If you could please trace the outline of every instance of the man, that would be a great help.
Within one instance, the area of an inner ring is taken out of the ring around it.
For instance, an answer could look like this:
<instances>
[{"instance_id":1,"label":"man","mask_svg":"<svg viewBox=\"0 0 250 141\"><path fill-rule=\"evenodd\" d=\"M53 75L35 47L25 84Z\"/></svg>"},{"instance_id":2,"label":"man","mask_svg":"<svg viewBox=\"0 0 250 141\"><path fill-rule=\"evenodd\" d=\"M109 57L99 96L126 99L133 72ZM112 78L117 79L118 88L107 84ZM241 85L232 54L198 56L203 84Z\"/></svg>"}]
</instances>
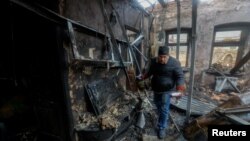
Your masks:
<instances>
[{"instance_id":1,"label":"man","mask_svg":"<svg viewBox=\"0 0 250 141\"><path fill-rule=\"evenodd\" d=\"M158 129L158 138L163 139L166 135L165 129L167 128L167 123L169 111L171 95L172 92L177 90L178 91L182 93L183 93L185 89L184 80L184 76L183 71L178 60L170 56L169 55L169 48L165 46L160 46L158 52L158 57L152 59L149 68L147 72L141 76L141 79L145 79L151 77L152 75L151 83L152 89L154 92L154 102L156 105L158 113L158 124L157 122Z\"/></svg>"}]
</instances>

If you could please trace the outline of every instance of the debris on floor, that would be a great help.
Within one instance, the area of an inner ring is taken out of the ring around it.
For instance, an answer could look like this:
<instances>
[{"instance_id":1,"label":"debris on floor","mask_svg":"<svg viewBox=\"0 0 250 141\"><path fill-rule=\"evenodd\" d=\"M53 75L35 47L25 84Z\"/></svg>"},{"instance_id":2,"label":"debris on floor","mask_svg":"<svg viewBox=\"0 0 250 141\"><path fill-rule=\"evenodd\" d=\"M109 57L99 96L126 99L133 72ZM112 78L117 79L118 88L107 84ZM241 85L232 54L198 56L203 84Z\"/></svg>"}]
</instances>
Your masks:
<instances>
[{"instance_id":1,"label":"debris on floor","mask_svg":"<svg viewBox=\"0 0 250 141\"><path fill-rule=\"evenodd\" d=\"M232 115L233 113L240 112L246 112L249 114L250 111L246 109L249 109L247 108L241 108L246 106L242 104L243 99L238 95L235 95L233 96L225 102L219 105L214 110L209 113L199 117L192 121L184 128L185 138L187 138L189 140L197 140L201 138L205 140L207 139L207 130L209 125L222 125L237 124L250 125L250 122L246 121L238 117L236 116L238 115ZM241 111L235 111L238 109L235 107L240 107ZM225 114L227 113L224 111L226 111L230 114ZM230 110L231 108L231 112Z\"/></svg>"},{"instance_id":2,"label":"debris on floor","mask_svg":"<svg viewBox=\"0 0 250 141\"><path fill-rule=\"evenodd\" d=\"M159 140L157 136L157 129L156 125L158 116L157 117L156 108L153 101L153 92L149 90L145 91L140 90L137 92L133 92L127 91L120 97L113 102L112 106L103 111L103 113L97 116L96 114L87 112L79 116L80 121L76 128L84 139L90 139L100 141L155 141ZM238 118L226 115L225 112L231 112L246 111L246 108L242 107L242 104L245 105L250 103L249 98L250 97L248 93L222 92L217 92L210 88L206 87L199 87L194 90L193 98L191 107L192 114L188 122L186 116L187 96L184 96L176 102L173 98L171 102L170 113L168 123L168 127L166 130L166 135L165 141L183 141L197 139L206 140L207 134L207 126L211 124L234 124ZM239 118L243 117L246 119L250 118L246 115L242 116L236 115ZM242 118L242 121L237 121L243 123L249 123L247 122L241 122L245 120ZM141 116L143 121L139 120ZM106 138L102 137L104 133ZM197 107L195 111L194 105Z\"/></svg>"}]
</instances>

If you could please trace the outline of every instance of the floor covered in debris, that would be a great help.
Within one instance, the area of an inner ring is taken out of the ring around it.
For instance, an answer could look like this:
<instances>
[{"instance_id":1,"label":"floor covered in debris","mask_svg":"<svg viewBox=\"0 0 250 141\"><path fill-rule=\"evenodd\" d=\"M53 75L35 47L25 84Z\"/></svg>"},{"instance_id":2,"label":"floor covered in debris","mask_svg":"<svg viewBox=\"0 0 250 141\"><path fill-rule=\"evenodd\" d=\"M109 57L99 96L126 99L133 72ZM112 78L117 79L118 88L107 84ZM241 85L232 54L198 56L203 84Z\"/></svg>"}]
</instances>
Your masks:
<instances>
[{"instance_id":1,"label":"floor covered in debris","mask_svg":"<svg viewBox=\"0 0 250 141\"><path fill-rule=\"evenodd\" d=\"M136 92L126 91L123 96L112 102L113 104L109 105L106 111L101 114L97 116L92 113L86 113L82 114L79 118L79 123L76 127L78 134L79 140L86 139L92 140L119 141L155 141L160 140L157 136L157 130L156 126L157 118L156 108L153 102L153 92L144 90ZM199 118L201 118L212 112L219 107L224 104L223 108L227 108L236 107L240 105L235 105L235 101L230 103L230 99L235 99L234 97L239 95L238 93L230 92L216 92L212 89L199 87L201 88L196 88L192 97L191 112L190 116L186 116L186 108L188 96L184 96L177 100L174 98L171 99L171 103L170 112L168 123L168 127L166 130L166 137L163 139L166 141L177 141L190 140L190 138L197 140L206 140L207 138L205 133L197 135L190 135L188 139L186 136L187 135L186 130L191 130L193 122L197 120L199 123ZM225 118L222 118L229 124L235 124ZM249 107L247 111L249 117ZM204 127L200 127L206 130L204 125ZM189 129L184 129L188 126ZM212 123L207 123L208 125ZM213 122L217 122L216 120Z\"/></svg>"},{"instance_id":2,"label":"floor covered in debris","mask_svg":"<svg viewBox=\"0 0 250 141\"><path fill-rule=\"evenodd\" d=\"M117 99L111 107L101 115L97 117L91 113L86 113L82 115L79 119L80 119L79 123L77 127L77 130L81 135L78 137L87 139L86 138L98 140L102 140L106 137L103 136L101 137L97 135L98 134L102 134L98 128L101 127L101 130L107 130L106 134L110 134L110 138L108 135L106 140L127 141L139 141L143 140L148 141L153 141L158 140L157 135L157 130L156 126L157 119L156 108L152 100L153 95L151 91L147 91L148 96L142 93L135 93L129 92L125 93L124 97ZM181 128L184 124L186 115L185 116L185 112L172 106L171 109L171 115L169 118L168 129L166 130L167 136L165 140L185 140L182 134ZM86 128L93 131L95 128L98 132L95 135L87 134ZM108 132L108 131L113 129L117 127L117 133L113 132L112 133ZM140 103L141 99L141 108L136 104ZM121 132L119 126L124 127ZM128 121L132 121L129 124ZM113 137L111 134L114 134ZM126 122L128 123L121 123Z\"/></svg>"}]
</instances>

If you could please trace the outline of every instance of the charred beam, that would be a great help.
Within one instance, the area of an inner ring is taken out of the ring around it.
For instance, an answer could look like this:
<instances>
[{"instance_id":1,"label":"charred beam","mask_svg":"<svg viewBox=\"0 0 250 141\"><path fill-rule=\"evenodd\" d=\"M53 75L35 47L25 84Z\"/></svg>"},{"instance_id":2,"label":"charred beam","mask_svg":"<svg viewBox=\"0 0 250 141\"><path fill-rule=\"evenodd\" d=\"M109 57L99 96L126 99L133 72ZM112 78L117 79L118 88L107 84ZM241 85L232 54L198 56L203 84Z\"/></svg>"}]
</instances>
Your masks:
<instances>
[{"instance_id":1,"label":"charred beam","mask_svg":"<svg viewBox=\"0 0 250 141\"><path fill-rule=\"evenodd\" d=\"M233 74L237 72L250 58L250 51L237 63L233 69L231 69L230 73Z\"/></svg>"},{"instance_id":2,"label":"charred beam","mask_svg":"<svg viewBox=\"0 0 250 141\"><path fill-rule=\"evenodd\" d=\"M103 16L105 20L105 22L107 25L108 30L111 37L111 41L113 46L114 46L116 53L118 54L119 60L123 69L127 79L130 87L131 87L130 83L130 79L128 75L128 73L124 64L124 62L121 54L118 49L118 44L115 38L111 25L109 21L109 20L106 9L105 9L103 0L101 0L100 3L100 7L102 11Z\"/></svg>"}]
</instances>

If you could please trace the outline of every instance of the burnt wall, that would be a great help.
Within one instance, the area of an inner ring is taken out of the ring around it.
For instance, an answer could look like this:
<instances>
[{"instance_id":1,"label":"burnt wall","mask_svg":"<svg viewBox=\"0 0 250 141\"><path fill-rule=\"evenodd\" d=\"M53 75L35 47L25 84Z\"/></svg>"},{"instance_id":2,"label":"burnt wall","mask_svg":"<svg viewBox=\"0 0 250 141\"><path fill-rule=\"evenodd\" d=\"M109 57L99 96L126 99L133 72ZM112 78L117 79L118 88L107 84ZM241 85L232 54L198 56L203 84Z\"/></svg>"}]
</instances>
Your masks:
<instances>
[{"instance_id":1,"label":"burnt wall","mask_svg":"<svg viewBox=\"0 0 250 141\"><path fill-rule=\"evenodd\" d=\"M67 0L69 1L65 1L64 15L69 18L76 21L95 29L100 32L107 33L108 35L108 32L105 26L104 19L101 8L100 7L101 2L96 0L91 1L87 0L81 0L83 1L77 0L73 1L71 0ZM133 7L129 1L127 0L123 1L121 0L115 1L109 0L104 3L108 15L109 17L112 12L112 4L114 8L118 13L123 24L127 25L136 29L139 30L140 22L140 11ZM121 29L118 23L112 27L116 38L121 39L125 39L123 38Z\"/></svg>"},{"instance_id":2,"label":"burnt wall","mask_svg":"<svg viewBox=\"0 0 250 141\"><path fill-rule=\"evenodd\" d=\"M68 78L70 102L74 120L74 124L77 124L81 122L79 119L84 112L90 111L87 94L85 90L85 86L98 80L105 78L115 76L119 77L119 83L124 90L127 89L126 84L127 82L125 74L123 70L120 66L108 68L107 66L101 67L98 64L102 61L111 60L111 51L109 39L98 36L98 34L94 35L89 35L88 33L80 31L74 29L74 33L78 52L81 57L76 60L74 57L72 51L72 46L70 42L70 38L67 30L65 31L66 35L66 39L64 41L64 48L67 52L68 68L69 73ZM66 1L61 1L61 14L66 17L106 35L110 37L110 34L102 12L101 5L101 1L97 0L90 1L88 0L68 0ZM142 12L131 3L131 1L125 0L109 0L104 2L104 7L106 11L109 18L111 17L113 10L116 10L122 23L128 27L136 31L143 31L145 37L145 41L148 37L148 17L145 16L142 21ZM129 58L127 46L125 39L122 34L121 28L117 20L113 20L111 26L112 30L114 34L115 38L119 40L118 46L120 46L121 55L124 62L130 62ZM113 45L114 55L114 60L119 62L119 56L118 51ZM140 46L140 50L145 53L148 47L147 41L142 43L144 44ZM143 22L144 24L141 30L141 22Z\"/></svg>"}]
</instances>

